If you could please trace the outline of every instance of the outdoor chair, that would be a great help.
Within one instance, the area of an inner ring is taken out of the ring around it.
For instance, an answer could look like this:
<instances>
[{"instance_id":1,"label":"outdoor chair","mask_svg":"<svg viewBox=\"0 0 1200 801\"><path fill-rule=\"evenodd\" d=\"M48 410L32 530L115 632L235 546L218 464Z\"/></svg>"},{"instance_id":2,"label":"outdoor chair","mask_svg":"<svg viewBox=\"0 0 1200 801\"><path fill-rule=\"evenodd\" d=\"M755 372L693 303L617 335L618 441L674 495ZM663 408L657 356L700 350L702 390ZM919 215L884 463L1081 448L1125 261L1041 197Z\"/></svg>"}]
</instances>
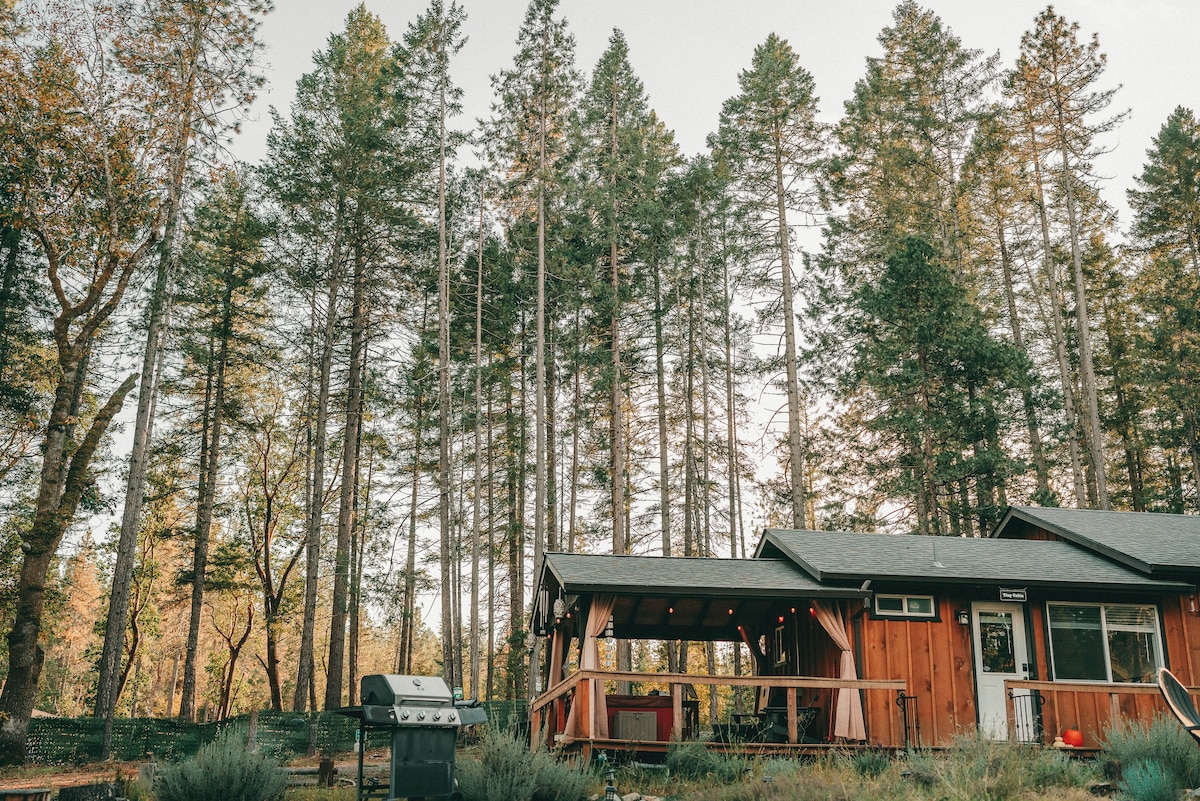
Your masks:
<instances>
[{"instance_id":1,"label":"outdoor chair","mask_svg":"<svg viewBox=\"0 0 1200 801\"><path fill-rule=\"evenodd\" d=\"M1187 689L1166 667L1158 669L1158 684L1161 692L1170 710L1179 721L1187 732L1200 742L1200 714L1197 710L1191 698Z\"/></svg>"}]
</instances>

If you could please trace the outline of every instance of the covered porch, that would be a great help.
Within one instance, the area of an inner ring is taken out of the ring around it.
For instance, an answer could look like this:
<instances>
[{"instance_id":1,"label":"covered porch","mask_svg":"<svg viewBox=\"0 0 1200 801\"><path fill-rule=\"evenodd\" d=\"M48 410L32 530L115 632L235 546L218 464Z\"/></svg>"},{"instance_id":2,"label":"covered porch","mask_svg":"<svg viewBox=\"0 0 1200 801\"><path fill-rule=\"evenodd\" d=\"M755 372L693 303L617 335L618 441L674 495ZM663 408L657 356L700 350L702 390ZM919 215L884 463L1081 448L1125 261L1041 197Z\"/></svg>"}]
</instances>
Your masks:
<instances>
[{"instance_id":1,"label":"covered porch","mask_svg":"<svg viewBox=\"0 0 1200 801\"><path fill-rule=\"evenodd\" d=\"M531 745L588 753L595 749L661 752L673 741L701 740L717 748L768 751L810 750L868 742L903 748L916 731L906 724L906 683L902 680L865 680L858 678L853 645L853 617L862 614L869 589L822 587L788 561L642 557L548 553L542 563L533 610L533 633L545 640L538 694L531 705ZM640 669L618 670L616 642L637 641ZM693 644L686 670L660 656L682 643ZM886 722L864 718L864 698L871 708L890 710ZM739 643L744 664L731 656ZM725 658L713 660L717 647Z\"/></svg>"}]
</instances>

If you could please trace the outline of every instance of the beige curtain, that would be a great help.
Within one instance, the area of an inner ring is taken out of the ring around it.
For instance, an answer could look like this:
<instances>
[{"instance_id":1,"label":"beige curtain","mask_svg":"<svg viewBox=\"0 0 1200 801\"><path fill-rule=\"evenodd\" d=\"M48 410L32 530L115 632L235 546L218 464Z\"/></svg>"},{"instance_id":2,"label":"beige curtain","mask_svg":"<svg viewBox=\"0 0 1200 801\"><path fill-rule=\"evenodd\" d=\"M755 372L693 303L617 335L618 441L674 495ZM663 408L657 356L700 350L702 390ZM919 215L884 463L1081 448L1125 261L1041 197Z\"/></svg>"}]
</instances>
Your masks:
<instances>
[{"instance_id":1,"label":"beige curtain","mask_svg":"<svg viewBox=\"0 0 1200 801\"><path fill-rule=\"evenodd\" d=\"M565 635L565 630L561 626L554 628L551 640L551 654L548 681L546 689L553 687L563 679L563 647Z\"/></svg>"},{"instance_id":2,"label":"beige curtain","mask_svg":"<svg viewBox=\"0 0 1200 801\"><path fill-rule=\"evenodd\" d=\"M615 596L610 594L601 594L593 597L585 630L585 635L581 645L580 670L596 670L599 665L599 659L597 638L604 632L615 607ZM607 739L609 735L607 717L607 707L604 691L604 682L598 682L596 692L591 704L594 711L595 726L591 727L593 738ZM583 722L578 719L578 703L573 703L568 716L566 731L572 738L583 736Z\"/></svg>"},{"instance_id":3,"label":"beige curtain","mask_svg":"<svg viewBox=\"0 0 1200 801\"><path fill-rule=\"evenodd\" d=\"M814 608L817 618L836 646L841 650L839 679L847 680L858 680L857 671L843 615L836 602L814 601ZM858 741L865 740L865 726L861 699L859 690L844 688L837 691L836 707L833 732L834 736Z\"/></svg>"}]
</instances>

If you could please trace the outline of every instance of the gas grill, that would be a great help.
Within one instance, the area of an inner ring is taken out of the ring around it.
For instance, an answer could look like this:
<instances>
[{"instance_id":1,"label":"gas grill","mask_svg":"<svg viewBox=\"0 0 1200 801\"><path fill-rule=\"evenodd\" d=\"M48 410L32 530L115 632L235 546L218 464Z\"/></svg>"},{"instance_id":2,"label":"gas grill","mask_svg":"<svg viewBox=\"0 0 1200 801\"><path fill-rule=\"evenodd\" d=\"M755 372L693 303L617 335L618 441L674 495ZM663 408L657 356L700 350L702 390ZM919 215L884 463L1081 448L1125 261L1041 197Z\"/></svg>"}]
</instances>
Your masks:
<instances>
[{"instance_id":1,"label":"gas grill","mask_svg":"<svg viewBox=\"0 0 1200 801\"><path fill-rule=\"evenodd\" d=\"M361 679L361 707L347 708L344 713L360 719L360 743L365 744L365 728L388 728L391 732L391 753L387 799L447 796L454 792L455 750L457 731L463 726L486 722L486 712L473 701L456 702L444 680L439 677L395 675L368 675ZM364 747L359 748L358 801L374 795L364 792L362 774Z\"/></svg>"}]
</instances>

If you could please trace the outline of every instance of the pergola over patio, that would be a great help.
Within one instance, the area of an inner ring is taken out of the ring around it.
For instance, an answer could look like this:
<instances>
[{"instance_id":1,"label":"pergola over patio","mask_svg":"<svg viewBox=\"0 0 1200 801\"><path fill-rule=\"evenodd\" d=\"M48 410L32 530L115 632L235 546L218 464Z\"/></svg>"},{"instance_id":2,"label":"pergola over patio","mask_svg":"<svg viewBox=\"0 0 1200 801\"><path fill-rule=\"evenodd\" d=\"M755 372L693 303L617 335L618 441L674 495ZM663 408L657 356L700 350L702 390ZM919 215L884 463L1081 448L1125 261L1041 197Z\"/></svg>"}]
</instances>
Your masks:
<instances>
[{"instance_id":1,"label":"pergola over patio","mask_svg":"<svg viewBox=\"0 0 1200 801\"><path fill-rule=\"evenodd\" d=\"M549 638L544 690L532 703L534 741L589 751L596 746L650 750L695 732L686 725L684 688L696 684L757 687L758 712L772 699L778 705L781 727L786 720L787 744L799 745L798 709L809 695L828 697L832 735L842 741L865 740L860 690L904 691L904 681L865 681L857 679L848 623L871 595L870 589L822 586L788 560L760 559L747 560L546 553L539 572L532 613L534 635ZM601 671L596 640L602 636L616 639L746 643L754 663L754 675L745 677ZM657 708L660 724L655 737L631 742L626 732L610 731L609 700L643 709ZM605 684L613 681L667 685L670 695L637 699L606 694ZM571 647L578 647L577 672L564 676Z\"/></svg>"}]
</instances>

